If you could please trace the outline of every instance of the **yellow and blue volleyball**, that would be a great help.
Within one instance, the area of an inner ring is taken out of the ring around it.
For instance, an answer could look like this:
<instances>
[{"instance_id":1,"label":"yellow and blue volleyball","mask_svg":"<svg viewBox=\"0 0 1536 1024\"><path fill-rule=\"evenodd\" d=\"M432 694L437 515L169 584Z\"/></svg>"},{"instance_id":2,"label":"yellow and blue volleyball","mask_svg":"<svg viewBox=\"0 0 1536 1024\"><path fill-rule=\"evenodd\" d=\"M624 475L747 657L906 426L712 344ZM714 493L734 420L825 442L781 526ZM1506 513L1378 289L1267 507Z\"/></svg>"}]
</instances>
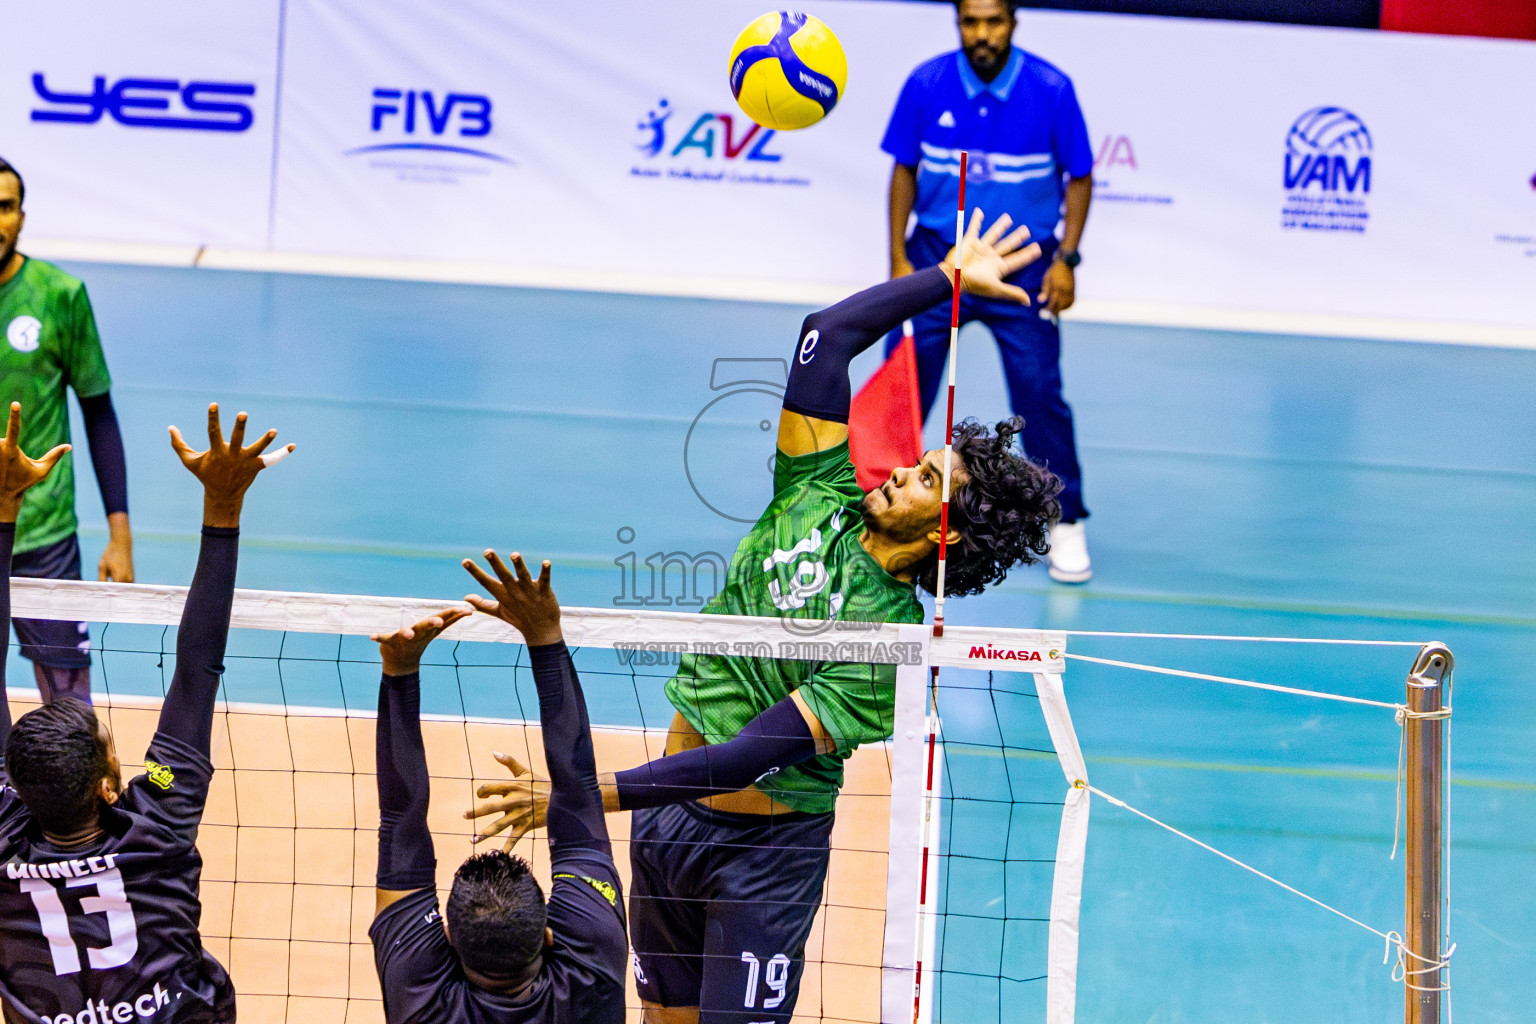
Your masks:
<instances>
[{"instance_id":1,"label":"yellow and blue volleyball","mask_svg":"<svg viewBox=\"0 0 1536 1024\"><path fill-rule=\"evenodd\" d=\"M771 12L756 19L740 33L731 51L729 77L732 92L742 110L759 125L778 130L795 130L813 125L828 114L842 96L847 76L847 61L839 40L821 20L801 12Z\"/></svg>"}]
</instances>

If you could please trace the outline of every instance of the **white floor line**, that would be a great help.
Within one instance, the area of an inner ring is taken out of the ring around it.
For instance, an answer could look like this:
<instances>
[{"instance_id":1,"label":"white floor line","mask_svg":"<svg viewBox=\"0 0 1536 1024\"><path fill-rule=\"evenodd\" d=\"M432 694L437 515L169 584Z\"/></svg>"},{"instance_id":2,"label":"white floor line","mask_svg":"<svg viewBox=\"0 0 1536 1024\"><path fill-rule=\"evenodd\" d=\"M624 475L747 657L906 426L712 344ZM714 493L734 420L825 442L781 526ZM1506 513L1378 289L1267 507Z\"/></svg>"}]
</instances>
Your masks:
<instances>
[{"instance_id":1,"label":"white floor line","mask_svg":"<svg viewBox=\"0 0 1536 1024\"><path fill-rule=\"evenodd\" d=\"M386 279L505 286L806 305L828 305L862 286L860 282L779 281L472 262L399 259L202 246L36 237L28 235L20 246L23 252L45 259ZM1256 309L1109 300L1084 297L1066 316L1069 321L1375 340L1536 349L1536 326Z\"/></svg>"}]
</instances>

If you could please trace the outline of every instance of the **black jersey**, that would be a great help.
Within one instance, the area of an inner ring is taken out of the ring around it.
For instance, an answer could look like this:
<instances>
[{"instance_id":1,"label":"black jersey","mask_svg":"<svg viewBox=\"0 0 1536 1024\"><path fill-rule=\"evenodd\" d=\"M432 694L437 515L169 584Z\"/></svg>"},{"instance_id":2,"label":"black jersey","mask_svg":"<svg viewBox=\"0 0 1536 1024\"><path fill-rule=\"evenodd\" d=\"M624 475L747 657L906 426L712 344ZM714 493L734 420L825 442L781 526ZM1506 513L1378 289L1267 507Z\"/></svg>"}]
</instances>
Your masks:
<instances>
[{"instance_id":1,"label":"black jersey","mask_svg":"<svg viewBox=\"0 0 1536 1024\"><path fill-rule=\"evenodd\" d=\"M380 912L370 928L388 1024L622 1024L625 1018L625 978L628 948L621 888L612 856L594 849L580 847L555 856L547 922L553 934L553 946L545 950L543 966L531 988L514 998L481 989L467 981L445 933L435 890L417 890Z\"/></svg>"},{"instance_id":2,"label":"black jersey","mask_svg":"<svg viewBox=\"0 0 1536 1024\"><path fill-rule=\"evenodd\" d=\"M147 772L126 785L116 806L103 809L100 821L105 834L90 845L66 851L49 844L24 804L10 788L0 789L0 966L7 1021L34 1024L186 1024L234 1020L234 992L226 971L201 947L199 881L202 864L195 843L214 768L206 755L174 737L157 731L146 755Z\"/></svg>"}]
</instances>

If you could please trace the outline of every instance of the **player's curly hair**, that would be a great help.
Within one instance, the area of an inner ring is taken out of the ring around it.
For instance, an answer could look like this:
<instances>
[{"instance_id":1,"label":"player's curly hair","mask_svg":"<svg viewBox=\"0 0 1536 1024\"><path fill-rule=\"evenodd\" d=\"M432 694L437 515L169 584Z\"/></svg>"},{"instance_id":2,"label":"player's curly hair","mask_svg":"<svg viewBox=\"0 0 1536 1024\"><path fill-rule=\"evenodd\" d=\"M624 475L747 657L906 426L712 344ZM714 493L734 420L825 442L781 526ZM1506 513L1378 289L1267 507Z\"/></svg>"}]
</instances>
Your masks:
<instances>
[{"instance_id":1,"label":"player's curly hair","mask_svg":"<svg viewBox=\"0 0 1536 1024\"><path fill-rule=\"evenodd\" d=\"M1013 442L1024 426L1022 418L1014 417L998 422L994 432L971 417L953 426L952 443L969 479L951 493L949 525L961 535L959 541L948 546L945 585L946 596L963 596L981 593L985 587L1002 581L1013 566L1034 564L1049 551L1049 528L1060 518L1061 510L1057 497L1063 485L1053 473L1027 459ZM919 584L930 593L937 593L937 552L918 576Z\"/></svg>"},{"instance_id":2,"label":"player's curly hair","mask_svg":"<svg viewBox=\"0 0 1536 1024\"><path fill-rule=\"evenodd\" d=\"M463 965L489 978L508 978L533 961L542 947L548 914L544 894L525 859L500 851L491 851L470 857L458 867L445 910L450 940Z\"/></svg>"},{"instance_id":3,"label":"player's curly hair","mask_svg":"<svg viewBox=\"0 0 1536 1024\"><path fill-rule=\"evenodd\" d=\"M14 725L4 751L6 767L12 786L44 831L66 835L90 824L98 809L97 783L113 774L111 759L92 705L72 697L63 697L23 715Z\"/></svg>"}]
</instances>

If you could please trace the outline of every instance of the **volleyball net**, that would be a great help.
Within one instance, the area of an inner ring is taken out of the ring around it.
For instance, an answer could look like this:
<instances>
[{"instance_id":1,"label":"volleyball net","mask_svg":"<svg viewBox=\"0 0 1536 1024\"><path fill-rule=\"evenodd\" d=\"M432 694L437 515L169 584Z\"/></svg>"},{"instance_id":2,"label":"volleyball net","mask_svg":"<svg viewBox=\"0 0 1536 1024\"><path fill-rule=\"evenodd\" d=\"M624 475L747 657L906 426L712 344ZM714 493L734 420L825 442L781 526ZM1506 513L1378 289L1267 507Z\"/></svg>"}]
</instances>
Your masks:
<instances>
[{"instance_id":1,"label":"volleyball net","mask_svg":"<svg viewBox=\"0 0 1536 1024\"><path fill-rule=\"evenodd\" d=\"M662 690L689 654L862 664L896 676L893 739L859 748L849 760L836 814L827 886L806 951L796 1021L856 1022L1074 1020L1090 801L1109 802L1097 812L1156 827L1159 843L1198 843L1221 857L1220 844L1142 811L1139 797L1100 781L1079 748L1063 680L1070 662L1109 672L1305 701L1342 700L1400 729L1409 867L1408 920L1365 921L1309 893L1309 878L1276 878L1233 857L1209 870L1246 869L1290 890L1307 913L1337 913L1370 932L1358 949L1364 961L1386 948L1420 1021L1437 1021L1450 942L1444 931L1445 751L1439 744L1449 711L1450 652L1433 645L1418 652L1404 701L1393 701L1382 679L1365 698L1100 655L1118 637L1141 645L1192 638L950 626L937 638L927 626L824 623L612 609L566 608L561 619L588 700L599 771L627 768L662 754L672 709ZM409 625L455 602L238 590L214 742L215 780L200 836L204 942L234 976L243 1022L359 1022L383 1020L370 943L378 814L373 757L380 661L368 635ZM423 728L432 783L430 817L443 893L472 846L476 823L465 819L479 783L507 778L491 752L501 750L542 771L537 695L521 637L501 621L477 615L454 626L428 650L422 669ZM130 776L137 773L171 674L185 587L13 579L13 615L92 622L94 692ZM548 850L541 830L517 846L548 886ZM616 861L628 884L629 815L611 815ZM36 703L12 671L13 716ZM1244 638L1203 637L1200 643L1227 644ZM631 1020L640 1007L630 982ZM1089 934L1092 949L1111 945Z\"/></svg>"}]
</instances>

